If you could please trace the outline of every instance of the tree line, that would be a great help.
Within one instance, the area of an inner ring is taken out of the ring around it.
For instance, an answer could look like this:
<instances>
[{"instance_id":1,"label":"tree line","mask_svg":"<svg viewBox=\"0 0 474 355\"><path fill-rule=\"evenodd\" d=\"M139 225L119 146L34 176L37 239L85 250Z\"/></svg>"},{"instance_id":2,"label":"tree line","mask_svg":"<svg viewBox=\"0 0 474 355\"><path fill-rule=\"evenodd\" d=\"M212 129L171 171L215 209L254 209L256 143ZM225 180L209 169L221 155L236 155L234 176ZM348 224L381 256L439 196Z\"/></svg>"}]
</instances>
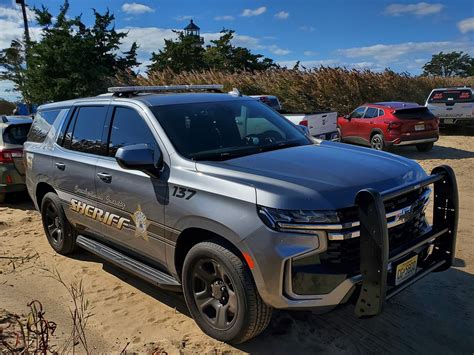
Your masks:
<instances>
[{"instance_id":1,"label":"tree line","mask_svg":"<svg viewBox=\"0 0 474 355\"><path fill-rule=\"evenodd\" d=\"M68 17L69 3L65 0L56 17L44 6L35 10L37 23L41 28L41 36L39 41L28 41L14 40L9 48L0 50L0 79L11 80L26 102L40 104L45 102L65 100L80 97L97 95L106 91L107 87L116 84L119 77L126 77L129 82L137 78L136 69L140 64L137 59L138 44L134 42L127 51L120 52L120 47L127 33L114 30L114 15L108 11L102 14L93 9L94 23L87 27L80 16ZM234 31L229 29L223 29L218 39L212 40L205 46L200 36L188 36L180 31L175 31L176 39L165 39L164 48L152 53L151 62L147 69L147 74L163 71L171 71L177 73L206 71L210 70L229 73L266 71L274 69L287 70L281 68L272 59L259 54L254 54L247 48L233 45ZM425 64L423 76L474 76L474 58L462 52L441 53L433 55L432 60ZM307 70L297 65L292 70Z\"/></svg>"}]
</instances>

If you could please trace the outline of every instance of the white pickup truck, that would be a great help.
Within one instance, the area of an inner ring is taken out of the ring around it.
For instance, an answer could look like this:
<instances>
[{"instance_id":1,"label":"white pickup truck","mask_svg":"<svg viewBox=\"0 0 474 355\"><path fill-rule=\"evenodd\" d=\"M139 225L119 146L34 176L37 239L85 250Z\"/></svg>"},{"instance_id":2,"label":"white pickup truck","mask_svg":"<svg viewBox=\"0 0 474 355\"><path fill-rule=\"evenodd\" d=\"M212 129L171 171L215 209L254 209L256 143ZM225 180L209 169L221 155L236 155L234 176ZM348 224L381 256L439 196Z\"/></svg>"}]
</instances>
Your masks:
<instances>
[{"instance_id":1,"label":"white pickup truck","mask_svg":"<svg viewBox=\"0 0 474 355\"><path fill-rule=\"evenodd\" d=\"M283 113L284 117L285 117L293 123L297 125L301 125L307 127L311 136L317 138L326 140L339 141L340 139L337 129L337 112L315 112L313 113L295 113L291 114Z\"/></svg>"},{"instance_id":2,"label":"white pickup truck","mask_svg":"<svg viewBox=\"0 0 474 355\"><path fill-rule=\"evenodd\" d=\"M269 106L278 111L289 120L296 125L307 126L310 135L316 138L326 140L341 141L337 130L337 112L333 112L325 111L309 113L287 113L282 110L280 102L276 96L270 95L253 95L252 97L265 103Z\"/></svg>"}]
</instances>

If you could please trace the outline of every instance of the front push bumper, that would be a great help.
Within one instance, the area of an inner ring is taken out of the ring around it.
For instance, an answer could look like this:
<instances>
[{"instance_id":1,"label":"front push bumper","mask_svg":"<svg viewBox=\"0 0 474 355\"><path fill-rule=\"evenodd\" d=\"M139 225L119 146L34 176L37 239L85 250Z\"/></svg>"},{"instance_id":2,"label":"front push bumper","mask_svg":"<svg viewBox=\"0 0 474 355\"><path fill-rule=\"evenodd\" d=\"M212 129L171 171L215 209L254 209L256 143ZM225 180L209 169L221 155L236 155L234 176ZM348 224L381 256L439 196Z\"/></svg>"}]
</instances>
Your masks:
<instances>
[{"instance_id":1,"label":"front push bumper","mask_svg":"<svg viewBox=\"0 0 474 355\"><path fill-rule=\"evenodd\" d=\"M430 273L448 269L453 263L455 252L458 217L458 196L456 180L453 170L446 165L434 168L431 175L416 183L381 192L371 189L360 190L356 197L356 204L359 210L360 226L360 267L362 279L359 296L356 305L355 313L360 317L377 315L382 311L385 301ZM390 249L384 202L398 196L432 184L434 184L433 223L431 230L394 249ZM402 259L425 245L430 247L431 252L424 263L413 276L396 286L388 286L388 267L391 262Z\"/></svg>"}]
</instances>

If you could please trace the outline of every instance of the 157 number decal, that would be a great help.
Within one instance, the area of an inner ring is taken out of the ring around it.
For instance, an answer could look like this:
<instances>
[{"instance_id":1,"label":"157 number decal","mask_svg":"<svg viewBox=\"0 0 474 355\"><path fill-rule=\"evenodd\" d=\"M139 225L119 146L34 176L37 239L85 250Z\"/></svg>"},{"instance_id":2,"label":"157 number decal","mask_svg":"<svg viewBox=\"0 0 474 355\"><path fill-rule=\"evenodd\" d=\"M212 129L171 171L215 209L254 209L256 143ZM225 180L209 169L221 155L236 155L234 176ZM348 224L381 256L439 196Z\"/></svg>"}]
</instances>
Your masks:
<instances>
[{"instance_id":1,"label":"157 number decal","mask_svg":"<svg viewBox=\"0 0 474 355\"><path fill-rule=\"evenodd\" d=\"M190 189L178 186L173 186L173 188L174 190L172 195L178 198L184 198L187 200L191 199L197 192L197 191Z\"/></svg>"}]
</instances>

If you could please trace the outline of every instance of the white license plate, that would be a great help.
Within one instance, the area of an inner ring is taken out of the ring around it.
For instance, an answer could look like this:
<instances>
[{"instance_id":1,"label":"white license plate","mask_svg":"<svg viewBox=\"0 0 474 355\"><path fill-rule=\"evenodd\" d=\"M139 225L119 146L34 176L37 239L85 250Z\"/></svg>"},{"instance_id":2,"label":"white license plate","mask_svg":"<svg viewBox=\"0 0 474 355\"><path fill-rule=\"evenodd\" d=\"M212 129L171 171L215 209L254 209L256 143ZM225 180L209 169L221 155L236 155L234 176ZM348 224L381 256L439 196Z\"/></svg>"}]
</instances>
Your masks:
<instances>
[{"instance_id":1,"label":"white license plate","mask_svg":"<svg viewBox=\"0 0 474 355\"><path fill-rule=\"evenodd\" d=\"M396 267L395 284L396 285L398 285L412 276L416 273L417 265L417 261L418 255L416 255L401 263Z\"/></svg>"},{"instance_id":2,"label":"white license plate","mask_svg":"<svg viewBox=\"0 0 474 355\"><path fill-rule=\"evenodd\" d=\"M444 119L444 123L449 124L454 124L454 119Z\"/></svg>"},{"instance_id":3,"label":"white license plate","mask_svg":"<svg viewBox=\"0 0 474 355\"><path fill-rule=\"evenodd\" d=\"M420 125L415 125L415 131L421 131L425 130L425 125L423 124L418 124Z\"/></svg>"}]
</instances>

